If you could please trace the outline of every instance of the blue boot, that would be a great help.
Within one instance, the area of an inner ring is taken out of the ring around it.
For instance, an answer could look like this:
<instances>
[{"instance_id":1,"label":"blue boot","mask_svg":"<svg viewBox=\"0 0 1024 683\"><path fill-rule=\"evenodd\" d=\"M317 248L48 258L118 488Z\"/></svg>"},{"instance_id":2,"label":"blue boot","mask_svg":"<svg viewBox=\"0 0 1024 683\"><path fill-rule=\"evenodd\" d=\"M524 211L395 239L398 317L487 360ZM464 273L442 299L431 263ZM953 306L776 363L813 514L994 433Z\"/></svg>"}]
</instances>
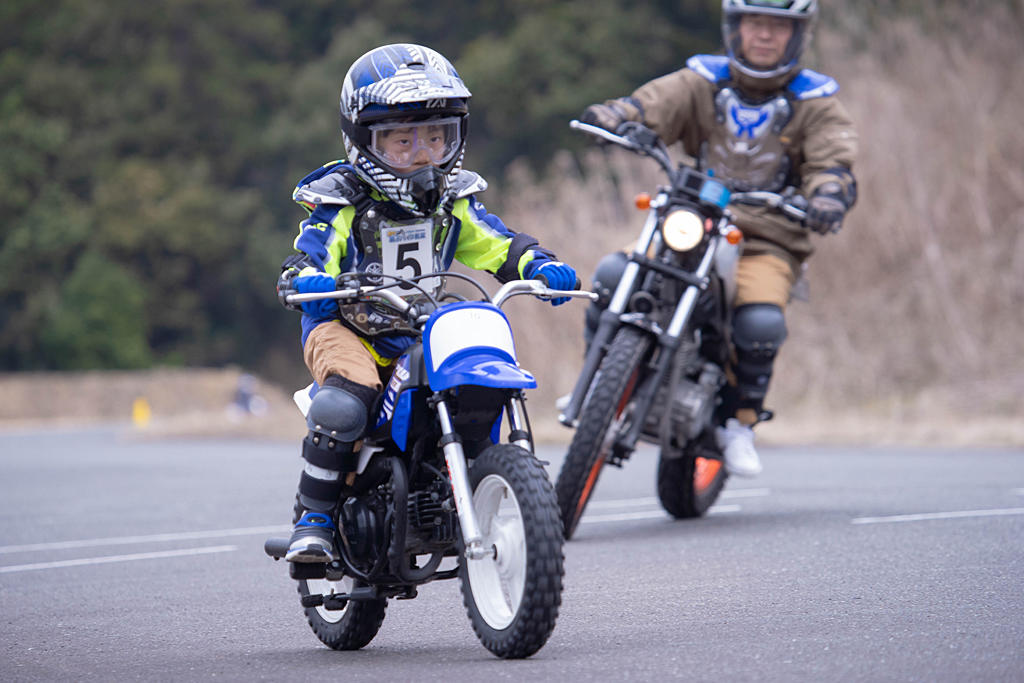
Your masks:
<instances>
[{"instance_id":1,"label":"blue boot","mask_svg":"<svg viewBox=\"0 0 1024 683\"><path fill-rule=\"evenodd\" d=\"M288 552L285 556L286 561L301 563L327 563L337 558L333 545L333 538L336 528L330 514L321 512L307 511L295 525L290 540Z\"/></svg>"}]
</instances>

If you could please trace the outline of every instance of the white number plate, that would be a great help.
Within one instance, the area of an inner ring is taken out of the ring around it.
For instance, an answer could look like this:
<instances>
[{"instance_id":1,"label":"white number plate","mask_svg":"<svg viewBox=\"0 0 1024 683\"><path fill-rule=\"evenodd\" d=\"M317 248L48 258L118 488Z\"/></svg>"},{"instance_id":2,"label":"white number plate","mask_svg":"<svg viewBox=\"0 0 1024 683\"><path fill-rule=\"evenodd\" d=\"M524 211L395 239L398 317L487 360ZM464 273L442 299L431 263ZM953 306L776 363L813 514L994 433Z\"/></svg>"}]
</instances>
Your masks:
<instances>
[{"instance_id":1,"label":"white number plate","mask_svg":"<svg viewBox=\"0 0 1024 683\"><path fill-rule=\"evenodd\" d=\"M431 236L433 224L430 220L422 223L385 227L381 229L382 252L382 273L389 275L411 278L435 272ZM433 292L440 284L440 278L433 277L417 281L428 292ZM414 289L410 286L402 284L401 288L408 291ZM385 284L389 283L385 277Z\"/></svg>"}]
</instances>

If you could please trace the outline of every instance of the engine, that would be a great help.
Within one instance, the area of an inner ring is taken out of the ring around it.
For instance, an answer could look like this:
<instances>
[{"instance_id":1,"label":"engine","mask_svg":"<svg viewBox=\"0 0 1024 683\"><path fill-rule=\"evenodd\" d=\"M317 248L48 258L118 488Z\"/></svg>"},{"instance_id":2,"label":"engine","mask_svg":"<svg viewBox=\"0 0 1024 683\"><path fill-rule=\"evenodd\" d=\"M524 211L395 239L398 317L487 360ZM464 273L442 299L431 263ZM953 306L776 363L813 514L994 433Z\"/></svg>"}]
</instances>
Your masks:
<instances>
[{"instance_id":1,"label":"engine","mask_svg":"<svg viewBox=\"0 0 1024 683\"><path fill-rule=\"evenodd\" d=\"M457 531L457 517L450 489L446 482L435 481L426 489L410 493L408 507L408 522L409 536L407 540L407 547L415 546L417 550L425 551L442 550L454 544Z\"/></svg>"},{"instance_id":2,"label":"engine","mask_svg":"<svg viewBox=\"0 0 1024 683\"><path fill-rule=\"evenodd\" d=\"M364 570L374 565L378 558L386 552L385 515L384 502L375 496L367 497L349 498L342 506L340 513L340 528L342 539L350 558Z\"/></svg>"},{"instance_id":3,"label":"engine","mask_svg":"<svg viewBox=\"0 0 1024 683\"><path fill-rule=\"evenodd\" d=\"M643 434L645 440L660 444L666 420L670 421L671 435L679 446L698 437L711 420L715 405L716 394L725 382L724 370L713 363L702 361L698 354L698 343L693 339L682 344L676 356L669 380L659 388L644 425Z\"/></svg>"}]
</instances>

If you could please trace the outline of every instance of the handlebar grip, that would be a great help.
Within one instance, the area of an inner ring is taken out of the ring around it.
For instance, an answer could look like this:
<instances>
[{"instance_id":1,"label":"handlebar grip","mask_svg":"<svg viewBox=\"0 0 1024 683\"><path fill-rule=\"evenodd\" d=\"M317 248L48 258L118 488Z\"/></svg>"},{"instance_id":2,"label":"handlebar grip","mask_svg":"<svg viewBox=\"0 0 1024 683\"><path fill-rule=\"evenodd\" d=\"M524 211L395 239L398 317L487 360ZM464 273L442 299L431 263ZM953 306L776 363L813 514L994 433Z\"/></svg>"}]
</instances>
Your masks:
<instances>
[{"instance_id":1,"label":"handlebar grip","mask_svg":"<svg viewBox=\"0 0 1024 683\"><path fill-rule=\"evenodd\" d=\"M532 279L541 282L545 286L551 288L551 286L546 276L541 273L537 273ZM574 290L578 290L582 289L582 283L581 279L577 275L574 285L570 289Z\"/></svg>"},{"instance_id":2,"label":"handlebar grip","mask_svg":"<svg viewBox=\"0 0 1024 683\"><path fill-rule=\"evenodd\" d=\"M279 287L277 289L277 297L282 306L290 310L299 310L300 306L294 303L288 302L288 297L299 293L297 289L286 287Z\"/></svg>"}]
</instances>

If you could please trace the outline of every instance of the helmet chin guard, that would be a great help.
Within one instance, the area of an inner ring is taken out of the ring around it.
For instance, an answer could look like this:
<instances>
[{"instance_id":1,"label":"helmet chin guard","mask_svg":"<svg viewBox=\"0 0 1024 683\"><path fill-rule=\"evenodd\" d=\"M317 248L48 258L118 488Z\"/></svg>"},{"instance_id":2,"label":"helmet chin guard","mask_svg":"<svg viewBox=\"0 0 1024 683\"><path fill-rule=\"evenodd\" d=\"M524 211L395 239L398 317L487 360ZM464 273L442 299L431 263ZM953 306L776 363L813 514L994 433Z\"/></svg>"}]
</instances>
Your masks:
<instances>
[{"instance_id":1,"label":"helmet chin guard","mask_svg":"<svg viewBox=\"0 0 1024 683\"><path fill-rule=\"evenodd\" d=\"M441 169L433 166L426 166L406 176L410 186L410 193L417 204L417 208L424 214L431 213L438 207L443 193L448 187L446 175Z\"/></svg>"}]
</instances>

